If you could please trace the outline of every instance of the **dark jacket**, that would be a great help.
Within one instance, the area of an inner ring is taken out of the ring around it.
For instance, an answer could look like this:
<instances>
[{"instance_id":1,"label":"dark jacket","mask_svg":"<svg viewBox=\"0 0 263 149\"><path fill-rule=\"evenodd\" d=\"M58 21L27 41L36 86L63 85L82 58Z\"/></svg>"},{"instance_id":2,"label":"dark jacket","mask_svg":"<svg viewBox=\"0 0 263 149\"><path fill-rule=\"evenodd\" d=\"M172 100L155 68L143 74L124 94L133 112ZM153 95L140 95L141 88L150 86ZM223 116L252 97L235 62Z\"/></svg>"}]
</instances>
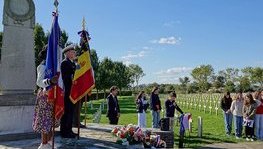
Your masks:
<instances>
[{"instance_id":1,"label":"dark jacket","mask_svg":"<svg viewBox=\"0 0 263 149\"><path fill-rule=\"evenodd\" d=\"M117 97L114 98L112 94L110 94L109 96L108 94L107 101L107 114L106 116L110 118L115 117L113 118L117 117L118 113L120 113L120 110Z\"/></svg>"},{"instance_id":2,"label":"dark jacket","mask_svg":"<svg viewBox=\"0 0 263 149\"><path fill-rule=\"evenodd\" d=\"M139 113L143 113L143 111L147 112L145 111L147 110L149 106L148 102L147 104L143 104L143 100L145 99L137 99L136 102L137 112Z\"/></svg>"},{"instance_id":3,"label":"dark jacket","mask_svg":"<svg viewBox=\"0 0 263 149\"><path fill-rule=\"evenodd\" d=\"M232 98L231 97L229 98L223 97L221 100L220 106L222 110L226 112L226 111L230 109L232 102Z\"/></svg>"},{"instance_id":4,"label":"dark jacket","mask_svg":"<svg viewBox=\"0 0 263 149\"><path fill-rule=\"evenodd\" d=\"M176 101L170 101L168 98L165 102L166 112L166 117L174 117L175 109L181 113L182 115L183 113L183 112L178 106L175 102Z\"/></svg>"},{"instance_id":5,"label":"dark jacket","mask_svg":"<svg viewBox=\"0 0 263 149\"><path fill-rule=\"evenodd\" d=\"M160 110L161 110L161 104L158 94L156 94L152 93L150 98L151 110L155 111ZM159 109L157 109L157 105L159 105Z\"/></svg>"},{"instance_id":6,"label":"dark jacket","mask_svg":"<svg viewBox=\"0 0 263 149\"><path fill-rule=\"evenodd\" d=\"M65 90L65 98L69 98L70 93L72 84L72 79L73 81L74 74L76 67L75 63L71 61L67 58L63 60L61 64L61 70L62 78Z\"/></svg>"}]
</instances>

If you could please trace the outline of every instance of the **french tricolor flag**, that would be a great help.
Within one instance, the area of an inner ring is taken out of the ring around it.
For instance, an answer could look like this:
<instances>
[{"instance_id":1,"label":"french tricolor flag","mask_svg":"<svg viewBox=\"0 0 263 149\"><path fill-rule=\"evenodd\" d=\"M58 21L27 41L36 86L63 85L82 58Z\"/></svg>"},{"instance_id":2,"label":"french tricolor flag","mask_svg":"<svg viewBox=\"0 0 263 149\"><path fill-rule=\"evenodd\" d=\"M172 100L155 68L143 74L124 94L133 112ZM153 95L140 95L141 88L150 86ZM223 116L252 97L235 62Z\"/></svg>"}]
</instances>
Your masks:
<instances>
[{"instance_id":1,"label":"french tricolor flag","mask_svg":"<svg viewBox=\"0 0 263 149\"><path fill-rule=\"evenodd\" d=\"M58 14L54 12L53 15L53 21L51 31L51 33L49 37L48 42L47 54L46 63L45 78L51 79L53 76L57 75L59 76L58 83L54 85L51 85L47 87L48 95L48 102L54 104L55 112L55 117L56 119L60 119L64 112L64 98L63 83L61 74L60 65L62 61L62 49L59 45L60 38L61 34L61 31L58 22Z\"/></svg>"}]
</instances>

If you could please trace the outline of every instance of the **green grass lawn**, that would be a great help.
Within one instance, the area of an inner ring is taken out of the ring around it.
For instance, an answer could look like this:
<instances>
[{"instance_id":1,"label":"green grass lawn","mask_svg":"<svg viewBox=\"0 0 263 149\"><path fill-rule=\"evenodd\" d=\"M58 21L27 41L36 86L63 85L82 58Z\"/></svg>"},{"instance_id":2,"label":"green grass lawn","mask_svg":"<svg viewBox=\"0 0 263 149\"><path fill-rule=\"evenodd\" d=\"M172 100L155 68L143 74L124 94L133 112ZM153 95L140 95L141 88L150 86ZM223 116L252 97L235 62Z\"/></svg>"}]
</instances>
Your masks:
<instances>
[{"instance_id":1,"label":"green grass lawn","mask_svg":"<svg viewBox=\"0 0 263 149\"><path fill-rule=\"evenodd\" d=\"M244 139L236 140L234 136L226 137L224 129L223 115L222 117L221 111L219 111L219 115L212 114L201 112L197 110L192 109L182 108L182 109L185 113L189 112L192 113L193 122L192 133L186 132L185 142L185 146L189 148L196 148L202 146L206 144L224 142L230 142L235 143L244 141ZM124 97L119 97L119 103L121 111L121 116L119 120L119 124L122 125L126 125L131 123L133 124L137 124L137 115L134 101L134 97L128 96L122 96ZM103 101L103 99L95 101L92 101L93 105L93 109L91 110L88 106L87 113L87 122L92 122L92 115ZM198 139L197 134L198 131L197 126L197 121L198 116L201 116L203 120L203 137ZM105 117L106 109L106 105L105 108L102 112L102 115L100 123L104 123L108 124L108 120L106 116ZM178 145L178 143L179 125L174 128L175 138L175 144ZM151 127L151 114L149 110L148 110L146 118L147 118L147 127ZM85 119L84 118L84 108L82 108L81 120ZM160 99L162 100L162 105L164 105L164 99ZM161 117L163 117L163 113L161 113Z\"/></svg>"}]
</instances>

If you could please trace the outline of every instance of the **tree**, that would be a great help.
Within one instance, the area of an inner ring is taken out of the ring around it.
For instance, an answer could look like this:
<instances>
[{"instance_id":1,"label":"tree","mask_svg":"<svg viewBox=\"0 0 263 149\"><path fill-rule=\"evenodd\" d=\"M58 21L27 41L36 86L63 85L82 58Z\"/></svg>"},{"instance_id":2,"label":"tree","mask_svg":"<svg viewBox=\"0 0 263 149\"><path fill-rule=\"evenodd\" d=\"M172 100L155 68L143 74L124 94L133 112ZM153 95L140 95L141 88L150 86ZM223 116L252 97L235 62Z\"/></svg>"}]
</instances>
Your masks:
<instances>
[{"instance_id":1,"label":"tree","mask_svg":"<svg viewBox=\"0 0 263 149\"><path fill-rule=\"evenodd\" d=\"M63 49L68 41L68 35L64 29L61 33L60 44L61 42L61 46Z\"/></svg>"},{"instance_id":2,"label":"tree","mask_svg":"<svg viewBox=\"0 0 263 149\"><path fill-rule=\"evenodd\" d=\"M263 89L263 68L259 67L251 68L253 67L245 67L247 68L242 69L243 74L249 78L252 83L257 84L258 84L261 89Z\"/></svg>"},{"instance_id":3,"label":"tree","mask_svg":"<svg viewBox=\"0 0 263 149\"><path fill-rule=\"evenodd\" d=\"M226 68L225 70L219 71L219 75L224 77L226 81L230 81L234 83L237 81L238 81L238 79L239 75L238 77L239 69L233 68Z\"/></svg>"},{"instance_id":4,"label":"tree","mask_svg":"<svg viewBox=\"0 0 263 149\"><path fill-rule=\"evenodd\" d=\"M124 88L128 87L128 86L130 83L130 77L129 68L121 62L114 62L114 69L113 67L114 75L112 77L114 84L118 86L120 90L120 91Z\"/></svg>"},{"instance_id":5,"label":"tree","mask_svg":"<svg viewBox=\"0 0 263 149\"><path fill-rule=\"evenodd\" d=\"M188 84L190 81L189 77L185 77L183 78L179 78L179 82L181 83L180 87L181 85L181 89L184 93L188 93Z\"/></svg>"},{"instance_id":6,"label":"tree","mask_svg":"<svg viewBox=\"0 0 263 149\"><path fill-rule=\"evenodd\" d=\"M239 79L239 83L238 90L244 92L246 92L250 90L251 88L251 83L248 77L246 76L241 76Z\"/></svg>"},{"instance_id":7,"label":"tree","mask_svg":"<svg viewBox=\"0 0 263 149\"><path fill-rule=\"evenodd\" d=\"M145 75L142 69L139 65L134 64L130 64L132 65L129 65L129 68L131 77L131 81L132 83L136 83L137 88L138 87L139 81L144 75L145 77Z\"/></svg>"},{"instance_id":8,"label":"tree","mask_svg":"<svg viewBox=\"0 0 263 149\"><path fill-rule=\"evenodd\" d=\"M208 90L210 86L209 81L210 80L214 70L213 69L211 65L201 65L201 66L194 69L193 69L191 74L194 80L196 81L201 92L204 92Z\"/></svg>"},{"instance_id":9,"label":"tree","mask_svg":"<svg viewBox=\"0 0 263 149\"><path fill-rule=\"evenodd\" d=\"M110 88L111 86L116 85L113 83L115 83L113 79L114 78L113 74L114 76L114 63L111 59L106 57L106 58L103 59L99 64L98 70L97 73L97 77L98 75L96 82L98 89L102 89L104 92L104 97L106 97L106 89Z\"/></svg>"},{"instance_id":10,"label":"tree","mask_svg":"<svg viewBox=\"0 0 263 149\"><path fill-rule=\"evenodd\" d=\"M41 51L45 44L46 46L47 42L47 36L46 36L44 31L41 25L37 23L35 26L34 31L34 43L35 59L35 63L37 67L40 63L41 62L38 57L39 52Z\"/></svg>"},{"instance_id":11,"label":"tree","mask_svg":"<svg viewBox=\"0 0 263 149\"><path fill-rule=\"evenodd\" d=\"M236 91L235 90L235 84L231 81L227 81L225 87L225 91L232 92Z\"/></svg>"},{"instance_id":12,"label":"tree","mask_svg":"<svg viewBox=\"0 0 263 149\"><path fill-rule=\"evenodd\" d=\"M224 76L217 75L219 76L215 76L212 86L216 88L217 89L224 87L224 85L226 81L224 77Z\"/></svg>"},{"instance_id":13,"label":"tree","mask_svg":"<svg viewBox=\"0 0 263 149\"><path fill-rule=\"evenodd\" d=\"M91 49L90 54L92 67L94 72L95 86L97 94L96 100L97 98L98 100L98 92L100 88L100 85L98 83L98 75L99 61L97 54L95 49Z\"/></svg>"}]
</instances>

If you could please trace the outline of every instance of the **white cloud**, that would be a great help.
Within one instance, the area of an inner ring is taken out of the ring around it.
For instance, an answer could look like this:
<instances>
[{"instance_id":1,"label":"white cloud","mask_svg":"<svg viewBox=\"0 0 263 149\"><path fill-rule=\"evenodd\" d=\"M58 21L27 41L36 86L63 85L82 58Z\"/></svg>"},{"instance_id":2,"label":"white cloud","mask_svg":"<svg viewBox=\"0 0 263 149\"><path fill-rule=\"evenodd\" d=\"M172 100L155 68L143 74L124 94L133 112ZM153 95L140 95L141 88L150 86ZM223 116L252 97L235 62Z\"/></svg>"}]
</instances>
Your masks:
<instances>
[{"instance_id":1,"label":"white cloud","mask_svg":"<svg viewBox=\"0 0 263 149\"><path fill-rule=\"evenodd\" d=\"M177 37L172 36L170 37L163 37L158 40L154 40L150 41L153 43L164 44L173 45L178 44L176 45L180 44L181 38L182 37L175 38Z\"/></svg>"},{"instance_id":2,"label":"white cloud","mask_svg":"<svg viewBox=\"0 0 263 149\"><path fill-rule=\"evenodd\" d=\"M171 28L174 27L175 24L180 24L182 22L180 20L176 20L176 21L165 22L163 25L163 27L167 27Z\"/></svg>"},{"instance_id":3,"label":"white cloud","mask_svg":"<svg viewBox=\"0 0 263 149\"><path fill-rule=\"evenodd\" d=\"M178 83L180 77L189 76L191 71L194 69L190 67L173 67L175 68L170 68L166 70L162 70L156 73L155 74L162 84L163 83Z\"/></svg>"},{"instance_id":4,"label":"white cloud","mask_svg":"<svg viewBox=\"0 0 263 149\"><path fill-rule=\"evenodd\" d=\"M131 51L128 51L128 54L126 56L122 56L121 58L124 64L127 65L132 64L132 61L135 59L142 58L146 56L147 50L151 49L148 47L144 47L141 49L144 49L135 54Z\"/></svg>"}]
</instances>

